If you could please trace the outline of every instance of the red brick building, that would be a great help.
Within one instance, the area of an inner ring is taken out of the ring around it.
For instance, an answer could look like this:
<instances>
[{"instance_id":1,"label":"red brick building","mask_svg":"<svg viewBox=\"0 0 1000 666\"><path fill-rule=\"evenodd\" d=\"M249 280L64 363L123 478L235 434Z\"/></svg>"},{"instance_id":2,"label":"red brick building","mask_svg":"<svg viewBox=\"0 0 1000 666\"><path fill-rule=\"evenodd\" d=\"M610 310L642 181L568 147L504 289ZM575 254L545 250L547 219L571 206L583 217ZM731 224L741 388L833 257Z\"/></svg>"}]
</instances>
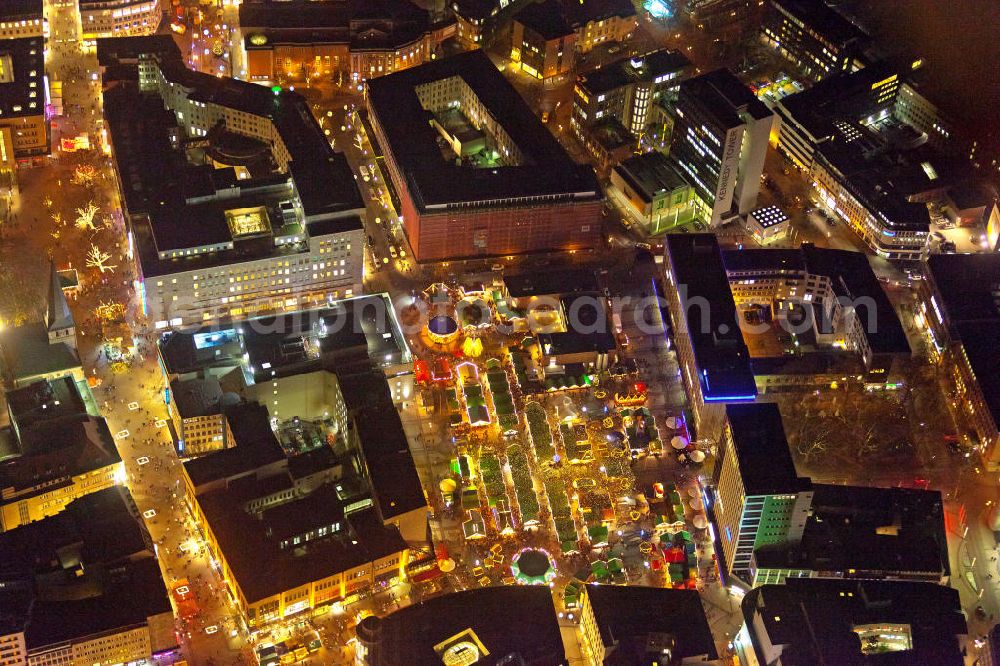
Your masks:
<instances>
[{"instance_id":1,"label":"red brick building","mask_svg":"<svg viewBox=\"0 0 1000 666\"><path fill-rule=\"evenodd\" d=\"M472 51L367 82L369 116L374 136L385 156L385 168L400 199L404 226L417 260L423 262L540 252L591 249L599 242L602 195L591 167L575 164L484 53Z\"/></svg>"}]
</instances>

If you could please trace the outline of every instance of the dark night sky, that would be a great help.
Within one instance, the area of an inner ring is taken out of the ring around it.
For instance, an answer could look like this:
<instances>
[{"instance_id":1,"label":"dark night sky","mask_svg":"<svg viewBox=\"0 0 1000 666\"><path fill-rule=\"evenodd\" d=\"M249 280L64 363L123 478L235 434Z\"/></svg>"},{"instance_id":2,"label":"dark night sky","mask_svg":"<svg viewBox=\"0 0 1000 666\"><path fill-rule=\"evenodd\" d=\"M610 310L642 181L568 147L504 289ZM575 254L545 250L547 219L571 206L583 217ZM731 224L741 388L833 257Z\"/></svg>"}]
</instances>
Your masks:
<instances>
[{"instance_id":1,"label":"dark night sky","mask_svg":"<svg viewBox=\"0 0 1000 666\"><path fill-rule=\"evenodd\" d=\"M839 5L859 18L871 31L880 48L901 62L911 62L918 57L924 57L923 88L930 99L954 118L975 125L992 124L995 130L1000 120L1000 2L996 0L843 0Z\"/></svg>"}]
</instances>

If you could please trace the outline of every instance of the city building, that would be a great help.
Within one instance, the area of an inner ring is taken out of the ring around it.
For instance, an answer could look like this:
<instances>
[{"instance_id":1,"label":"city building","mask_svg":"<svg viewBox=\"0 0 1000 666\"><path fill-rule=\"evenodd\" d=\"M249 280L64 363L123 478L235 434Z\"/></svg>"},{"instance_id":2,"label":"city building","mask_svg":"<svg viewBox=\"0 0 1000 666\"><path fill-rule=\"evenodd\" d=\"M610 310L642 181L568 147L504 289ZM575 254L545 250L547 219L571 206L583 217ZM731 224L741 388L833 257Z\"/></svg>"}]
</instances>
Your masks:
<instances>
[{"instance_id":1,"label":"city building","mask_svg":"<svg viewBox=\"0 0 1000 666\"><path fill-rule=\"evenodd\" d=\"M691 2L685 3L682 10L690 22L701 30L710 29L726 29L746 22L751 19L757 7L763 6L759 0L755 3L750 0L692 0Z\"/></svg>"},{"instance_id":2,"label":"city building","mask_svg":"<svg viewBox=\"0 0 1000 666\"><path fill-rule=\"evenodd\" d=\"M239 28L233 42L238 45L245 72L240 78L261 83L272 83L344 76L355 83L422 64L441 54L439 50L441 42L456 31L454 22L443 26L432 24L428 12L407 0L336 0L281 2L266 0L250 0L241 4L239 10Z\"/></svg>"},{"instance_id":3,"label":"city building","mask_svg":"<svg viewBox=\"0 0 1000 666\"><path fill-rule=\"evenodd\" d=\"M614 163L636 151L640 137L655 130L665 137L670 120L668 109L672 104L680 83L692 69L690 61L679 51L663 49L640 56L623 58L578 76L574 91L571 124L575 132L588 149L603 165Z\"/></svg>"},{"instance_id":4,"label":"city building","mask_svg":"<svg viewBox=\"0 0 1000 666\"><path fill-rule=\"evenodd\" d=\"M611 171L610 181L611 185L608 189L609 198L625 212L630 223L634 224L648 236L656 236L681 227L703 217L700 200L695 193L694 188L687 183L667 157L662 153L656 150L624 160Z\"/></svg>"},{"instance_id":5,"label":"city building","mask_svg":"<svg viewBox=\"0 0 1000 666\"><path fill-rule=\"evenodd\" d=\"M955 141L952 137L954 130L954 123L948 118L928 99L924 96L913 82L904 80L900 86L893 112L894 117L927 136L928 143L933 147L939 150L950 150L954 145Z\"/></svg>"},{"instance_id":6,"label":"city building","mask_svg":"<svg viewBox=\"0 0 1000 666\"><path fill-rule=\"evenodd\" d=\"M720 462L705 504L715 527L714 536L724 581L746 588L798 578L843 578L917 580L947 584L951 575L941 492L935 491L818 484L797 475L778 408L769 402L750 405L727 405L726 424L720 446Z\"/></svg>"},{"instance_id":7,"label":"city building","mask_svg":"<svg viewBox=\"0 0 1000 666\"><path fill-rule=\"evenodd\" d=\"M889 118L898 104L900 84L900 78L896 70L884 63L876 63L854 72L841 72L833 75L804 91L787 96L774 103L773 109L781 120L776 145L801 169L809 171L813 165L817 146L832 139L839 127L848 128L862 122L869 124Z\"/></svg>"},{"instance_id":8,"label":"city building","mask_svg":"<svg viewBox=\"0 0 1000 666\"><path fill-rule=\"evenodd\" d=\"M59 513L73 500L123 482L124 468L106 421L101 417L85 384L82 389L71 376L52 380L40 380L5 393L10 425L0 431L0 531L6 531Z\"/></svg>"},{"instance_id":9,"label":"city building","mask_svg":"<svg viewBox=\"0 0 1000 666\"><path fill-rule=\"evenodd\" d=\"M896 388L901 387L903 366L911 356L911 348L895 310L864 253L821 248L804 242L799 250L765 249L728 250L723 252L723 260L735 303L745 317L763 308L766 314L762 319L793 335L798 353L803 354L835 349L858 355L865 369L864 383L871 388ZM755 376L770 351L751 355ZM768 387L758 379L758 389L762 394ZM752 335L752 331L744 330L745 335Z\"/></svg>"},{"instance_id":10,"label":"city building","mask_svg":"<svg viewBox=\"0 0 1000 666\"><path fill-rule=\"evenodd\" d=\"M569 73L573 70L577 33L564 18L560 10L559 0L545 0L529 3L515 15L511 28L511 45L510 58L522 71L533 77L544 80Z\"/></svg>"},{"instance_id":11,"label":"city building","mask_svg":"<svg viewBox=\"0 0 1000 666\"><path fill-rule=\"evenodd\" d=\"M747 215L746 226L747 230L758 243L763 245L785 238L789 228L789 217L779 208L773 205L753 210Z\"/></svg>"},{"instance_id":12,"label":"city building","mask_svg":"<svg viewBox=\"0 0 1000 666\"><path fill-rule=\"evenodd\" d=\"M100 38L151 35L156 32L164 16L164 12L157 0L79 0L79 5L82 31L84 39L92 40Z\"/></svg>"},{"instance_id":13,"label":"city building","mask_svg":"<svg viewBox=\"0 0 1000 666\"><path fill-rule=\"evenodd\" d=\"M369 666L391 666L400 662L400 656L405 654L407 663L418 664L486 663L493 664L563 664L566 658L551 592L547 586L510 586L468 590L437 596L380 617L372 615L362 620L357 627L357 663Z\"/></svg>"},{"instance_id":14,"label":"city building","mask_svg":"<svg viewBox=\"0 0 1000 666\"><path fill-rule=\"evenodd\" d=\"M726 403L755 401L757 390L750 364L749 352L740 330L737 310L730 287L717 238L714 234L668 234L665 238L664 289L679 363L699 436L709 437L722 429Z\"/></svg>"},{"instance_id":15,"label":"city building","mask_svg":"<svg viewBox=\"0 0 1000 666\"><path fill-rule=\"evenodd\" d=\"M47 93L44 56L45 48L43 35L0 39L0 172L13 173L16 159L47 155L50 151L50 125L45 112Z\"/></svg>"},{"instance_id":16,"label":"city building","mask_svg":"<svg viewBox=\"0 0 1000 666\"><path fill-rule=\"evenodd\" d=\"M43 0L7 0L0 9L0 42L11 39L48 36L48 24L43 14Z\"/></svg>"},{"instance_id":17,"label":"city building","mask_svg":"<svg viewBox=\"0 0 1000 666\"><path fill-rule=\"evenodd\" d=\"M178 455L185 458L229 448L235 443L225 415L227 409L246 397L268 405L272 415L301 415L296 401L279 410L280 386L274 386L273 396L247 394L284 377L306 375L322 370L366 369L374 362L391 380L393 394L402 396L411 390L410 353L387 295L381 294L337 301L329 308L241 322L228 329L210 328L168 332L158 343L161 364L170 390L166 398L166 407L173 438Z\"/></svg>"},{"instance_id":18,"label":"city building","mask_svg":"<svg viewBox=\"0 0 1000 666\"><path fill-rule=\"evenodd\" d=\"M105 110L130 242L140 272L138 288L146 317L158 328L184 327L318 306L362 292L364 234L362 220L364 205L345 157L331 149L304 99L297 94L187 70L171 38L164 36L100 41L97 54L105 72Z\"/></svg>"},{"instance_id":19,"label":"city building","mask_svg":"<svg viewBox=\"0 0 1000 666\"><path fill-rule=\"evenodd\" d=\"M46 291L47 306L43 321L27 323L0 331L0 377L12 387L22 387L40 380L53 380L68 376L81 383L85 379L82 364L77 350L76 329L74 318L69 308L59 275L51 264L49 285Z\"/></svg>"},{"instance_id":20,"label":"city building","mask_svg":"<svg viewBox=\"0 0 1000 666\"><path fill-rule=\"evenodd\" d=\"M170 402L168 406L168 413L172 421L172 434L176 434L175 441L178 455L182 457L192 457L228 448L234 445L232 432L223 412L237 394L232 391L224 391L219 377L208 372L204 375L181 379L175 379L169 383Z\"/></svg>"},{"instance_id":21,"label":"city building","mask_svg":"<svg viewBox=\"0 0 1000 666\"><path fill-rule=\"evenodd\" d=\"M678 94L670 152L671 157L694 187L710 214L705 220L714 227L746 214L756 207L764 162L772 132L776 131L778 122L774 114L744 85L730 71L720 69L682 82Z\"/></svg>"},{"instance_id":22,"label":"city building","mask_svg":"<svg viewBox=\"0 0 1000 666\"><path fill-rule=\"evenodd\" d=\"M628 0L560 0L563 14L571 27L577 32L576 49L581 53L587 53L597 46L607 44L624 42L630 38L638 25L634 4Z\"/></svg>"},{"instance_id":23,"label":"city building","mask_svg":"<svg viewBox=\"0 0 1000 666\"><path fill-rule=\"evenodd\" d=\"M808 90L784 98L774 106L781 120L777 146L798 166L809 173L821 203L847 222L872 251L892 260L918 261L926 251L930 220L926 203L932 201L943 201L949 189L968 176L968 165L960 158L943 154L933 148L924 121L915 129L892 118L900 97L900 77L886 65L872 65L854 73L832 76Z\"/></svg>"},{"instance_id":24,"label":"city building","mask_svg":"<svg viewBox=\"0 0 1000 666\"><path fill-rule=\"evenodd\" d=\"M456 38L465 46L471 48L477 48L488 42L493 33L495 18L501 10L515 4L504 0L502 7L499 0L452 0L449 6L456 22Z\"/></svg>"},{"instance_id":25,"label":"city building","mask_svg":"<svg viewBox=\"0 0 1000 666\"><path fill-rule=\"evenodd\" d=\"M667 589L648 587L588 584L582 587L577 635L586 663L613 666L646 666L705 662L717 660L716 646L698 592L693 590Z\"/></svg>"},{"instance_id":26,"label":"city building","mask_svg":"<svg viewBox=\"0 0 1000 666\"><path fill-rule=\"evenodd\" d=\"M796 66L803 75L815 81L819 81L833 73L854 71L864 66L863 50L868 46L869 36L849 19L822 0L770 0L761 31L762 40Z\"/></svg>"},{"instance_id":27,"label":"city building","mask_svg":"<svg viewBox=\"0 0 1000 666\"><path fill-rule=\"evenodd\" d=\"M270 621L336 602L351 603L374 586L391 586L405 579L410 547L426 547L426 502L387 379L381 371L371 367L354 373L325 371L282 376L248 387L245 402L224 412L235 446L184 462L185 496L248 626L257 630Z\"/></svg>"},{"instance_id":28,"label":"city building","mask_svg":"<svg viewBox=\"0 0 1000 666\"><path fill-rule=\"evenodd\" d=\"M125 664L147 666L178 658L180 651L175 633L173 613L156 557L154 544L127 489L114 486L72 501L62 513L0 535L0 559L4 564L0 577L0 664L7 666L53 666L63 664Z\"/></svg>"},{"instance_id":29,"label":"city building","mask_svg":"<svg viewBox=\"0 0 1000 666\"><path fill-rule=\"evenodd\" d=\"M750 568L753 586L782 583L790 578L851 578L893 580L916 580L947 585L951 574L945 529L943 500L940 492L905 488L876 488L856 486L813 484L808 519L799 540L764 544L754 548Z\"/></svg>"},{"instance_id":30,"label":"city building","mask_svg":"<svg viewBox=\"0 0 1000 666\"><path fill-rule=\"evenodd\" d=\"M889 661L893 663L959 665L964 664L968 629L957 589L926 583L890 581L788 580L784 585L766 585L750 591L741 602L744 622L735 642L740 663L755 666L774 664L805 666L821 663L854 664Z\"/></svg>"},{"instance_id":31,"label":"city building","mask_svg":"<svg viewBox=\"0 0 1000 666\"><path fill-rule=\"evenodd\" d=\"M780 413L775 403L726 406L726 423L720 445L720 460L706 506L715 527L714 537L718 545L719 569L726 583L734 582L747 586L753 583L752 560L756 549L769 544L799 543L805 530L813 492L810 480L798 476L791 458Z\"/></svg>"},{"instance_id":32,"label":"city building","mask_svg":"<svg viewBox=\"0 0 1000 666\"><path fill-rule=\"evenodd\" d=\"M997 303L1000 292L1000 254L989 253L964 255L934 254L927 259L927 279L921 287L921 300L918 318L926 326L936 353L942 358L951 386L950 398L957 415L962 443L979 454L988 470L1000 469L1000 365L996 350L996 341L1000 331L1000 308Z\"/></svg>"},{"instance_id":33,"label":"city building","mask_svg":"<svg viewBox=\"0 0 1000 666\"><path fill-rule=\"evenodd\" d=\"M419 263L549 251L590 250L600 241L602 195L592 168L574 162L483 52L477 49L367 82L369 117L376 141L385 155L385 167L402 204L400 211L408 240Z\"/></svg>"}]
</instances>

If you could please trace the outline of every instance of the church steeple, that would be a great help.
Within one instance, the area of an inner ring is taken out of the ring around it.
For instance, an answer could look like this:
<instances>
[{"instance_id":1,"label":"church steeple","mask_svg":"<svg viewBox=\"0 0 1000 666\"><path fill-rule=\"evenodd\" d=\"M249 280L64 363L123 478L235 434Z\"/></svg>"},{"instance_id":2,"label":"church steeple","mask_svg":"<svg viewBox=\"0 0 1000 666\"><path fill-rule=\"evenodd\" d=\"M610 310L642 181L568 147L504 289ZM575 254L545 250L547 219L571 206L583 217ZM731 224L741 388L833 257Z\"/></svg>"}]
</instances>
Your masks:
<instances>
[{"instance_id":1,"label":"church steeple","mask_svg":"<svg viewBox=\"0 0 1000 666\"><path fill-rule=\"evenodd\" d=\"M48 305L45 317L45 322L50 344L65 343L76 349L75 323L60 282L54 263L50 262L50 283L48 293Z\"/></svg>"}]
</instances>

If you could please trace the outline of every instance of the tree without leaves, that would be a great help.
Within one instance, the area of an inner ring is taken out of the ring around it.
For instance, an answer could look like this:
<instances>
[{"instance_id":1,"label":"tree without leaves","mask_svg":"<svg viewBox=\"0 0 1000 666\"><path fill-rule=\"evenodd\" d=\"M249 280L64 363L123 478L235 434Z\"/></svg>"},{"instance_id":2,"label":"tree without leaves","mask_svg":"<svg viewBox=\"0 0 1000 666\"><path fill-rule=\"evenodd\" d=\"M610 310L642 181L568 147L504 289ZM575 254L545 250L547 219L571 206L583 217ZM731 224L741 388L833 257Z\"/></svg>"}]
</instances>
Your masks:
<instances>
[{"instance_id":1,"label":"tree without leaves","mask_svg":"<svg viewBox=\"0 0 1000 666\"><path fill-rule=\"evenodd\" d=\"M106 263L111 257L111 255L100 250L96 245L92 244L88 252L86 259L86 266L99 269L101 273L108 272L113 272L117 265L109 265Z\"/></svg>"},{"instance_id":2,"label":"tree without leaves","mask_svg":"<svg viewBox=\"0 0 1000 666\"><path fill-rule=\"evenodd\" d=\"M94 224L94 219L99 209L91 200L85 207L76 209L77 217L75 221L75 225L78 229L95 231L98 229Z\"/></svg>"}]
</instances>

